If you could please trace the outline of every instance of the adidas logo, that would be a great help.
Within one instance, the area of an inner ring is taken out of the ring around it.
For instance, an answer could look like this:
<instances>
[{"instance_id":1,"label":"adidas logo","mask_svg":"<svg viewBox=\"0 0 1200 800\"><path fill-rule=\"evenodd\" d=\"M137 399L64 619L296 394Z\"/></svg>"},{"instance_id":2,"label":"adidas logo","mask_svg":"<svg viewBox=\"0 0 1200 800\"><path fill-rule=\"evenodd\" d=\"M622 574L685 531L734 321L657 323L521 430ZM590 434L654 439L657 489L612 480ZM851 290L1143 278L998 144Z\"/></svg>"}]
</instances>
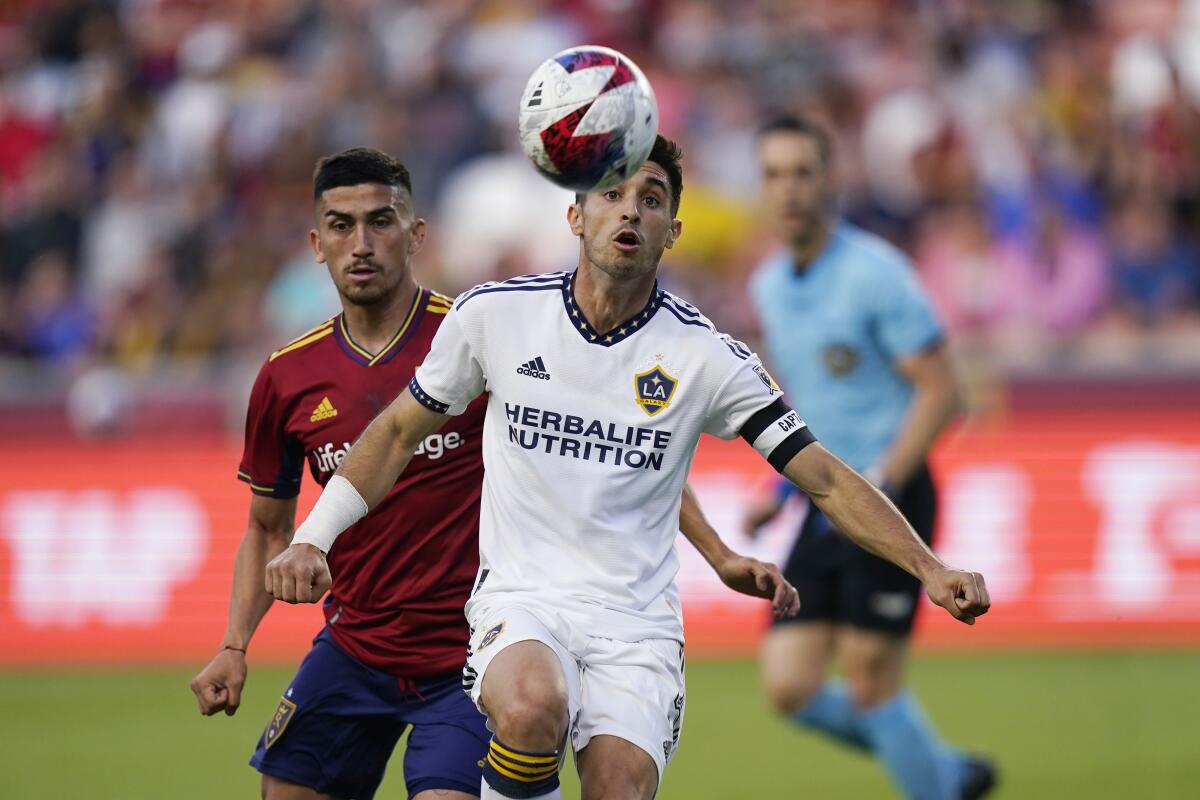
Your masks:
<instances>
[{"instance_id":1,"label":"adidas logo","mask_svg":"<svg viewBox=\"0 0 1200 800\"><path fill-rule=\"evenodd\" d=\"M518 367L516 371L519 374L542 380L550 380L550 375L546 370L542 357L539 356Z\"/></svg>"},{"instance_id":2,"label":"adidas logo","mask_svg":"<svg viewBox=\"0 0 1200 800\"><path fill-rule=\"evenodd\" d=\"M334 407L326 395L313 411L310 417L310 422L319 422L337 416L338 412Z\"/></svg>"}]
</instances>

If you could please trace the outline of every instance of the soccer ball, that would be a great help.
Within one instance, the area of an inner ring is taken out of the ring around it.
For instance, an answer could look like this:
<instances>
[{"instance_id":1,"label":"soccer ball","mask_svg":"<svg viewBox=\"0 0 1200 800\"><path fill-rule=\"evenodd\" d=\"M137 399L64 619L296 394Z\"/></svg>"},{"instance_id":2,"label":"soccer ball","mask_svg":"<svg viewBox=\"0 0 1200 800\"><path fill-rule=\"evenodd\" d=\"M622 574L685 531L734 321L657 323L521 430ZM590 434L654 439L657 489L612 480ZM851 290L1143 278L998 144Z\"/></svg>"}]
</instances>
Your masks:
<instances>
[{"instance_id":1,"label":"soccer ball","mask_svg":"<svg viewBox=\"0 0 1200 800\"><path fill-rule=\"evenodd\" d=\"M544 62L530 77L520 102L519 131L521 146L539 172L559 186L582 193L605 189L627 180L641 167L653 147L658 127L657 104L651 86L639 68L627 56L609 48L588 45L562 51Z\"/></svg>"}]
</instances>

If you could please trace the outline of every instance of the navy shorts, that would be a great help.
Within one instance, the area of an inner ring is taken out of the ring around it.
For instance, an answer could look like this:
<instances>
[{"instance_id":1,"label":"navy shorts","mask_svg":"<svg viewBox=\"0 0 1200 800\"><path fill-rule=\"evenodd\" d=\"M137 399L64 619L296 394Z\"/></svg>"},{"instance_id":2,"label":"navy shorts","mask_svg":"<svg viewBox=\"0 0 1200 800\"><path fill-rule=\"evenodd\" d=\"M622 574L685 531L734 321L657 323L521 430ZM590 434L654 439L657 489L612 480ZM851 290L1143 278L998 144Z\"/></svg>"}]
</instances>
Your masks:
<instances>
[{"instance_id":1,"label":"navy shorts","mask_svg":"<svg viewBox=\"0 0 1200 800\"><path fill-rule=\"evenodd\" d=\"M920 582L902 569L865 551L834 529L827 517L811 505L799 535L782 573L797 589L801 604L798 617L776 621L776 625L800 622L826 621L905 637L912 631L921 590ZM923 466L892 500L925 543L931 544L936 514L936 491L928 468Z\"/></svg>"},{"instance_id":2,"label":"navy shorts","mask_svg":"<svg viewBox=\"0 0 1200 800\"><path fill-rule=\"evenodd\" d=\"M485 727L485 719L463 692L460 674L421 683L404 691L396 677L364 665L337 646L326 628L318 634L261 738L249 763L263 773L345 799L368 800L375 794L396 744L409 725L412 729L405 749L403 771L410 796L433 788L479 794L483 764L491 734Z\"/></svg>"}]
</instances>

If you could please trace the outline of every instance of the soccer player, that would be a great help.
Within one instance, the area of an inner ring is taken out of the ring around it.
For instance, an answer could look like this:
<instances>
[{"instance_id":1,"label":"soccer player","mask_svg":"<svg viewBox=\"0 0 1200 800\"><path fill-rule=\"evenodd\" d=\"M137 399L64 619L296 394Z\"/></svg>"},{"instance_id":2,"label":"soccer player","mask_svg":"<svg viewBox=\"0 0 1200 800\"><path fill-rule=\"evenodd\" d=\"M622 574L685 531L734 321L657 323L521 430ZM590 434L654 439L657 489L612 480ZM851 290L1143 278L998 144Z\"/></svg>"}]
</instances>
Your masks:
<instances>
[{"instance_id":1,"label":"soccer player","mask_svg":"<svg viewBox=\"0 0 1200 800\"><path fill-rule=\"evenodd\" d=\"M969 624L990 605L981 575L951 569L935 557L883 495L818 444L753 354L710 324L696 309L656 286L659 258L682 232L677 213L683 183L677 146L659 136L647 162L621 186L575 198L566 215L581 244L578 269L480 285L457 299L407 390L374 420L347 455L288 549L268 563L264 580L275 597L312 602L330 582L325 556L341 531L372 509L412 460L416 445L487 390L479 575L466 611L473 633L463 683L495 731L485 760L482 798L558 798L558 771L567 741L575 749L584 798L651 798L677 745L684 711L683 638L673 545L685 480L701 432L744 439L808 493L853 538L923 579L933 600Z\"/></svg>"},{"instance_id":2,"label":"soccer player","mask_svg":"<svg viewBox=\"0 0 1200 800\"><path fill-rule=\"evenodd\" d=\"M765 204L785 246L758 266L750 284L771 361L784 386L824 444L891 497L925 543L932 541L936 492L925 460L927 451L961 403L939 323L905 256L878 238L835 217L829 137L807 118L785 117L766 124L758 135ZM832 521L819 502L809 510L784 574L801 591L801 609L797 618L777 621L762 646L763 683L774 706L790 720L878 756L905 797L934 799L982 796L995 781L994 769L986 760L968 757L942 742L903 683L907 646L919 600L920 583L912 575L857 546L841 520ZM776 515L787 493L782 491L757 503L745 520L748 534ZM845 683L826 678L834 658L845 675Z\"/></svg>"},{"instance_id":3,"label":"soccer player","mask_svg":"<svg viewBox=\"0 0 1200 800\"><path fill-rule=\"evenodd\" d=\"M477 797L489 738L483 718L460 688L469 632L462 611L477 573L484 399L480 398L441 431L430 433L416 446L412 463L375 510L330 552L329 566L335 577L324 611L328 622L281 700L251 761L263 774L263 795L269 798L372 797L399 736L411 725L403 767L409 794L417 798ZM262 587L262 566L288 546L305 459L317 483L325 484L368 422L406 386L451 305L448 299L415 285L410 261L422 245L426 224L415 215L409 174L402 164L376 150L353 149L320 161L314 177L317 227L309 236L318 261L326 263L341 297L343 313L274 353L264 365L251 395L245 452L238 476L251 487L250 524L237 554L227 630L221 651L191 683L202 714L236 713L247 674L245 654L254 631L274 599ZM731 552L719 540L688 493L681 519L683 532L733 589L771 599L777 616L796 613L796 593L775 567Z\"/></svg>"},{"instance_id":4,"label":"soccer player","mask_svg":"<svg viewBox=\"0 0 1200 800\"><path fill-rule=\"evenodd\" d=\"M323 609L327 623L287 689L250 762L263 774L262 795L269 798L372 797L399 736L411 725L403 766L408 791L419 799L476 797L489 736L482 717L461 691L461 670L469 634L461 610L477 572L484 399L480 398L441 430L420 438L405 476L379 493L377 509L349 532L328 555L334 583ZM351 149L318 162L313 181L317 223L309 238L317 260L327 265L340 296L343 312L272 354L261 369L250 398L244 453L238 475L252 490L248 528L237 553L227 629L221 650L191 683L202 714L236 713L247 673L246 654L253 632L274 600L262 587L262 568L290 543L304 462L317 482L325 485L361 431L409 381L450 309L451 300L416 285L410 266L425 237L426 223L416 215L408 170L379 150Z\"/></svg>"}]
</instances>

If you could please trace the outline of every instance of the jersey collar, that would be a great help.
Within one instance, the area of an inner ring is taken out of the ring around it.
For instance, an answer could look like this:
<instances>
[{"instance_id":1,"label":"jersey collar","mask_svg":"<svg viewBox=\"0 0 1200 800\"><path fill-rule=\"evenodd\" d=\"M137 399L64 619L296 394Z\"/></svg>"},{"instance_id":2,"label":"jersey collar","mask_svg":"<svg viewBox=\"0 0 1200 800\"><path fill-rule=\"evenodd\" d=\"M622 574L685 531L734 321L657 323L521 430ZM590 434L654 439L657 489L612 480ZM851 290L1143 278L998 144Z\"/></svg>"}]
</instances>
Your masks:
<instances>
[{"instance_id":1,"label":"jersey collar","mask_svg":"<svg viewBox=\"0 0 1200 800\"><path fill-rule=\"evenodd\" d=\"M798 269L789 251L785 249L780 251L780 268L787 277L797 282L803 282L824 271L836 257L835 253L841 247L845 233L844 229L845 223L840 220L835 220L831 226L829 236L823 248L815 256L804 270Z\"/></svg>"},{"instance_id":2,"label":"jersey collar","mask_svg":"<svg viewBox=\"0 0 1200 800\"><path fill-rule=\"evenodd\" d=\"M416 329L429 299L429 291L419 287L414 294L413 303L406 315L404 321L397 332L377 354L373 354L353 341L345 324L344 313L337 316L334 325L335 338L343 350L351 359L364 366L373 366L388 362L400 351Z\"/></svg>"},{"instance_id":3,"label":"jersey collar","mask_svg":"<svg viewBox=\"0 0 1200 800\"><path fill-rule=\"evenodd\" d=\"M657 280L647 304L629 318L603 334L592 327L577 304L573 294L574 272L563 275L562 294L566 312L573 327L586 342L604 347L610 347L630 337L647 324L661 305L663 300L663 292L659 290Z\"/></svg>"}]
</instances>

